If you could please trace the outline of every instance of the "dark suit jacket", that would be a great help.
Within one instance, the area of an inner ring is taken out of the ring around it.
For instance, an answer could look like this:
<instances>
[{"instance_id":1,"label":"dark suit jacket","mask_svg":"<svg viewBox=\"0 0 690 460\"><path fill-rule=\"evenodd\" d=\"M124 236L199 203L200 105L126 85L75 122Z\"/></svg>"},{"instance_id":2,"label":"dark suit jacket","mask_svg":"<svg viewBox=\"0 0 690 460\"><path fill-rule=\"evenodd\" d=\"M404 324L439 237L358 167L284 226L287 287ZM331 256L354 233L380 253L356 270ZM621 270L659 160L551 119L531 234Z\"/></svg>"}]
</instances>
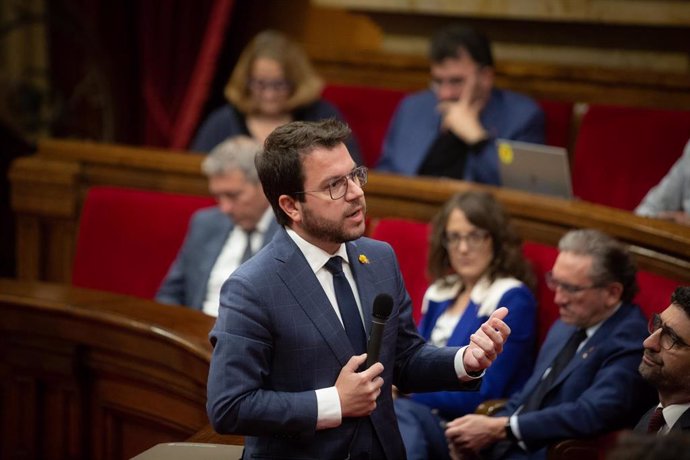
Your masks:
<instances>
[{"instance_id":1,"label":"dark suit jacket","mask_svg":"<svg viewBox=\"0 0 690 460\"><path fill-rule=\"evenodd\" d=\"M673 426L670 431L672 432L681 431L685 431L690 430L690 409L687 409L681 416ZM654 405L650 410L646 412L635 427L634 431L638 433L646 433L649 424L649 420L658 405Z\"/></svg>"},{"instance_id":2,"label":"dark suit jacket","mask_svg":"<svg viewBox=\"0 0 690 460\"><path fill-rule=\"evenodd\" d=\"M547 396L545 406L540 410L518 415L519 430L523 440L530 450L529 458L546 458L546 448L549 444L562 439L587 437L630 426L649 405L655 396L653 389L641 379L638 368L643 352L642 342L648 336L647 322L637 305L623 304L616 313L605 321L592 337L588 340L554 382ZM521 392L515 394L496 416L508 416L513 414L534 391L544 372L549 367L576 328L558 320L551 328L542 346L532 375Z\"/></svg>"},{"instance_id":3,"label":"dark suit jacket","mask_svg":"<svg viewBox=\"0 0 690 460\"><path fill-rule=\"evenodd\" d=\"M155 298L160 303L182 305L199 310L203 309L203 303L206 297L207 284L213 267L234 225L231 219L214 206L196 211L190 220L189 227L183 244L160 287ZM273 220L266 233L262 245L264 246L270 241L278 228L278 224Z\"/></svg>"},{"instance_id":4,"label":"dark suit jacket","mask_svg":"<svg viewBox=\"0 0 690 460\"><path fill-rule=\"evenodd\" d=\"M280 230L268 246L233 273L222 289L219 316L209 336L214 346L209 375L207 411L215 430L220 433L246 434L244 458L289 458L312 459L346 458L358 421L348 418L337 428L316 431L317 401L314 390L333 386L342 368L354 354L346 333L327 297L301 251L284 230ZM406 458L393 409L391 385L396 384L403 392L476 388L479 383L461 384L456 375L453 361L458 348L438 348L426 344L417 331L412 319L411 302L405 288L393 250L388 244L366 238L362 238L346 244L349 259L360 296L367 333L371 326L371 308L376 294L387 293L394 298L394 307L383 332L380 360L385 369L382 375L385 383L370 419L389 460ZM359 261L359 255L365 255L369 263Z\"/></svg>"}]
</instances>

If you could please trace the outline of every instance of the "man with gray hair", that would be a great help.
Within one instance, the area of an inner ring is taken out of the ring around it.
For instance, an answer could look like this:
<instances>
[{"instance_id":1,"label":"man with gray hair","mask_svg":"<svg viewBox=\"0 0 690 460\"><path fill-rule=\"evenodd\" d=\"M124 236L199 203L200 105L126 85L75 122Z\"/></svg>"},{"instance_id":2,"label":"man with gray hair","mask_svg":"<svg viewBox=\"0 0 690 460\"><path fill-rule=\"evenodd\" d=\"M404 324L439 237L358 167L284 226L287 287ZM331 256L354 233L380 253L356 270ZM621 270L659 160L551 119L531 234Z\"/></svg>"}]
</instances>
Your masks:
<instances>
[{"instance_id":1,"label":"man with gray hair","mask_svg":"<svg viewBox=\"0 0 690 460\"><path fill-rule=\"evenodd\" d=\"M156 300L162 303L184 305L217 317L220 289L223 283L237 267L270 241L278 227L262 188L254 163L255 156L262 150L260 144L246 136L236 136L223 142L213 149L202 163L202 171L208 178L210 194L216 198L218 205L198 211L192 216L184 243L156 295Z\"/></svg>"},{"instance_id":2,"label":"man with gray hair","mask_svg":"<svg viewBox=\"0 0 690 460\"><path fill-rule=\"evenodd\" d=\"M517 458L544 459L549 445L568 438L584 438L623 428L635 422L654 399L653 389L645 383L637 371L643 351L642 342L648 336L645 316L632 301L638 290L636 268L628 251L619 242L597 230L586 229L570 231L559 241L559 252L552 270L546 274L546 284L554 293L560 316L550 329L537 359L533 373L521 392L515 393L495 416L467 415L449 422L446 434L456 451L482 452L482 458Z\"/></svg>"}]
</instances>

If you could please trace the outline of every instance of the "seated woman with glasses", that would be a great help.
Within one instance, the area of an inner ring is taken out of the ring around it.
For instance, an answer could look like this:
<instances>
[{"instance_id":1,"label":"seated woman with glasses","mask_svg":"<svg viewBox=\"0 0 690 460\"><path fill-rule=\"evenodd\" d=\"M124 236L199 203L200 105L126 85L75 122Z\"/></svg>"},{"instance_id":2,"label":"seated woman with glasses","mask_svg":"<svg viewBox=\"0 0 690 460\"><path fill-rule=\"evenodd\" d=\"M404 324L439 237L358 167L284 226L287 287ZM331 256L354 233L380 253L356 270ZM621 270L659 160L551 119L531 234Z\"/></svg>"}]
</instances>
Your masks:
<instances>
[{"instance_id":1,"label":"seated woman with glasses","mask_svg":"<svg viewBox=\"0 0 690 460\"><path fill-rule=\"evenodd\" d=\"M304 51L294 42L280 32L268 30L260 33L244 48L224 90L228 104L212 112L201 126L191 146L192 150L207 152L230 136L247 135L262 143L275 128L292 121L316 121L329 118L344 119L334 106L319 98L324 84L316 73ZM355 163L361 164L360 150L352 137L346 145Z\"/></svg>"},{"instance_id":2,"label":"seated woman with glasses","mask_svg":"<svg viewBox=\"0 0 690 460\"><path fill-rule=\"evenodd\" d=\"M535 278L521 252L521 242L501 206L488 192L468 191L452 197L433 220L428 265L428 272L434 281L425 294L423 305L423 316L419 328L420 332L429 342L439 346L458 346L468 343L471 335L498 307L505 306L510 310L505 322L511 327L511 335L502 353L486 372L478 392L443 392L414 394L396 399L395 406L403 439L407 450L408 459L449 459L448 445L444 433L444 422L472 412L484 400L508 397L523 386L531 373L536 349L536 301L531 290Z\"/></svg>"}]
</instances>

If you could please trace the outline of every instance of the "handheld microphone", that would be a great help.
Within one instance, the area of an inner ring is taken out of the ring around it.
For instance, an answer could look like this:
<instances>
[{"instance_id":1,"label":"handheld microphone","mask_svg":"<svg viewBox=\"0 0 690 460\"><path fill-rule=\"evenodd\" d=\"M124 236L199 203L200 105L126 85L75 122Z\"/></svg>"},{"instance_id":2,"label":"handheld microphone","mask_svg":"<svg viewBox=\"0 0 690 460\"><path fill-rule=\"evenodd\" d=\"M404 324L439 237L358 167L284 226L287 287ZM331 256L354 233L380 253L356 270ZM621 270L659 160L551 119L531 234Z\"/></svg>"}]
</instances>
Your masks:
<instances>
[{"instance_id":1,"label":"handheld microphone","mask_svg":"<svg viewBox=\"0 0 690 460\"><path fill-rule=\"evenodd\" d=\"M367 354L366 369L378 361L380 352L382 336L385 324L393 309L393 298L388 294L383 293L376 296L373 303L372 322L371 332L367 348Z\"/></svg>"}]
</instances>

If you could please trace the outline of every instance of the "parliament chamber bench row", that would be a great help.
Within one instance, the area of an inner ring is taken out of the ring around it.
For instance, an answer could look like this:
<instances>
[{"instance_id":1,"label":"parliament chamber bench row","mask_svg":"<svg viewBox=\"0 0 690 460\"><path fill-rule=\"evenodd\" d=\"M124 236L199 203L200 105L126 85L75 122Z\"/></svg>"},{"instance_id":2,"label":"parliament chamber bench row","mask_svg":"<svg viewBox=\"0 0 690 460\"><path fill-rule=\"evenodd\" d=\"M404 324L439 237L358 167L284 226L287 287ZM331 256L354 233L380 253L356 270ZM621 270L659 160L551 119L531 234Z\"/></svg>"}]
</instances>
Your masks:
<instances>
[{"instance_id":1,"label":"parliament chamber bench row","mask_svg":"<svg viewBox=\"0 0 690 460\"><path fill-rule=\"evenodd\" d=\"M575 196L587 201L626 210L633 210L652 186L656 185L682 153L683 147L690 137L690 111L578 103L558 100L537 100L545 115L545 144L568 148L571 155L573 189ZM324 89L323 96L339 108L358 139L365 164L372 168L376 166L389 123L400 100L408 93L400 90L349 85L330 84Z\"/></svg>"},{"instance_id":2,"label":"parliament chamber bench row","mask_svg":"<svg viewBox=\"0 0 690 460\"><path fill-rule=\"evenodd\" d=\"M136 297L151 298L183 239L188 218L194 210L212 203L199 169L201 158L187 153L67 141L43 140L35 156L18 159L11 167L12 203L17 225L18 280L0 281L2 356L2 432L0 458L125 458L163 441L180 441L207 427L204 405L206 375L211 350L206 336L214 320L194 310L162 305ZM491 190L511 215L526 244L525 253L540 274L551 267L558 238L570 228L589 227L601 229L629 244L641 268L642 302L646 312L663 310L675 284L690 284L690 234L677 225L638 217L623 211L586 203L531 195L515 191L441 179L408 178L372 172L366 191L371 235L389 241L397 251L408 287L417 307L426 284L423 274L429 220L452 194L472 188ZM551 302L551 295L541 284L538 296L540 303L540 340L557 313ZM229 442L241 442L241 438L230 438ZM52 429L57 420L62 428Z\"/></svg>"}]
</instances>

